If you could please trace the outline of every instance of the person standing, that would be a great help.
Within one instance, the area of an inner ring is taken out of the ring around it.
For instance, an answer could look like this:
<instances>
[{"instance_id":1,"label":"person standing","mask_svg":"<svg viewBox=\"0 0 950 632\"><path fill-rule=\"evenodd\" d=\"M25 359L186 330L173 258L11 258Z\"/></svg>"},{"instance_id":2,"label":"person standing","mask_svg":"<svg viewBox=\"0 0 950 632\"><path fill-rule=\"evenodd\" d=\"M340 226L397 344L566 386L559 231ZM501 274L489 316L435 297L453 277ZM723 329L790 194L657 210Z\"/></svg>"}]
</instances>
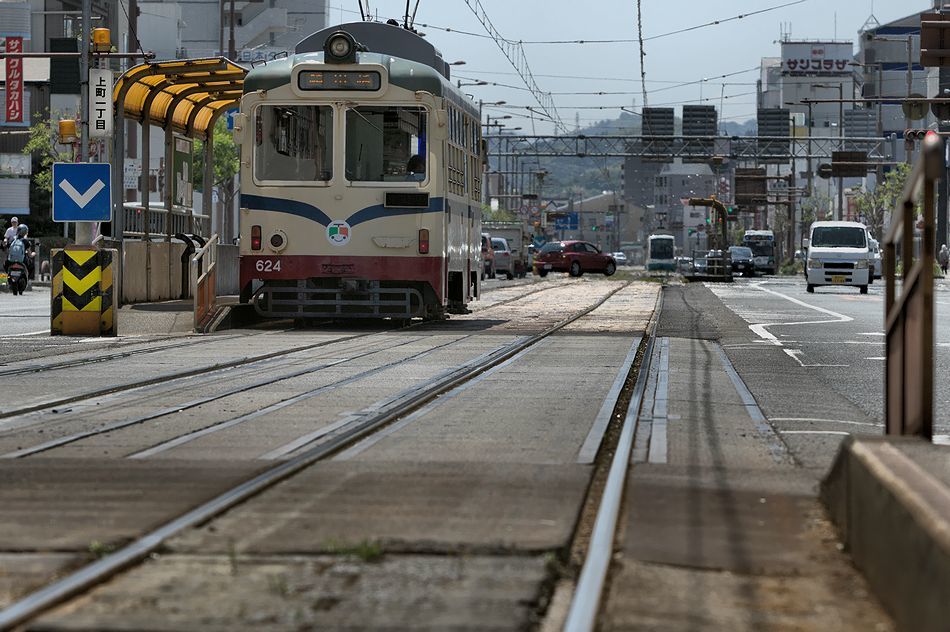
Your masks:
<instances>
[{"instance_id":1,"label":"person standing","mask_svg":"<svg viewBox=\"0 0 950 632\"><path fill-rule=\"evenodd\" d=\"M948 264L950 264L950 250L948 250L948 246L945 244L943 244L937 256L938 263L945 277L948 270Z\"/></svg>"},{"instance_id":2,"label":"person standing","mask_svg":"<svg viewBox=\"0 0 950 632\"><path fill-rule=\"evenodd\" d=\"M18 236L18 224L19 226L18 218L15 216L11 218L11 226L6 229L2 245L3 248L8 248Z\"/></svg>"}]
</instances>

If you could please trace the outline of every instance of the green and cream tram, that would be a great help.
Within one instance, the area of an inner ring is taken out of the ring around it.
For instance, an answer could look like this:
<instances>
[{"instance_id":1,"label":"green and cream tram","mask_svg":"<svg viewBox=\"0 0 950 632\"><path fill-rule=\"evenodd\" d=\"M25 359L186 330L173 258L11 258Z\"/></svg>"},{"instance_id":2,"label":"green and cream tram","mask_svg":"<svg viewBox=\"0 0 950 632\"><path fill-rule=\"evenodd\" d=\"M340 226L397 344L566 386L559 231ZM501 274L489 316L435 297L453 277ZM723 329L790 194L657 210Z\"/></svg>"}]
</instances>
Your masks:
<instances>
[{"instance_id":1,"label":"green and cream tram","mask_svg":"<svg viewBox=\"0 0 950 632\"><path fill-rule=\"evenodd\" d=\"M254 68L248 73L236 126L241 148L240 259L241 301L252 301L261 315L278 317L395 318L441 318L446 311L461 311L479 293L481 143L477 107L450 83L448 67L437 50L413 32L397 26L360 21L320 31L299 42L293 55Z\"/></svg>"}]
</instances>

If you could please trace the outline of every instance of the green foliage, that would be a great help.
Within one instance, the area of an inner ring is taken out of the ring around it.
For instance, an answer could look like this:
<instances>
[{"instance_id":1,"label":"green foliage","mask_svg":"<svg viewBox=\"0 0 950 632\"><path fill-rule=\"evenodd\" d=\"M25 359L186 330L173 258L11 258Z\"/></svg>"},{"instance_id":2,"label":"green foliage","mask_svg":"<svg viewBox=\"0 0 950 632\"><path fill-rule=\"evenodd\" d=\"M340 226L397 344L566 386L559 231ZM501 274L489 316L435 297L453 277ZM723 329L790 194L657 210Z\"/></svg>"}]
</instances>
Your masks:
<instances>
[{"instance_id":1,"label":"green foliage","mask_svg":"<svg viewBox=\"0 0 950 632\"><path fill-rule=\"evenodd\" d=\"M779 270L779 275L790 276L795 276L803 274L803 263L799 261L792 261L782 264Z\"/></svg>"},{"instance_id":2,"label":"green foliage","mask_svg":"<svg viewBox=\"0 0 950 632\"><path fill-rule=\"evenodd\" d=\"M493 211L489 205L482 205L482 222L511 222L519 220L515 214L515 213L499 208L497 211Z\"/></svg>"},{"instance_id":3,"label":"green foliage","mask_svg":"<svg viewBox=\"0 0 950 632\"><path fill-rule=\"evenodd\" d=\"M29 127L29 139L22 153L32 155L32 172L30 188L30 210L29 223L31 236L41 237L61 232L51 219L52 179L52 165L56 162L72 162L71 152L58 143L58 116L50 116L48 111L41 115L33 114L39 120Z\"/></svg>"},{"instance_id":4,"label":"green foliage","mask_svg":"<svg viewBox=\"0 0 950 632\"><path fill-rule=\"evenodd\" d=\"M903 190L910 172L910 165L899 163L886 175L883 181L877 185L873 191L865 191L856 196L856 206L858 210L865 218L865 222L871 233L879 240L883 237L885 221L894 209L897 201Z\"/></svg>"},{"instance_id":5,"label":"green foliage","mask_svg":"<svg viewBox=\"0 0 950 632\"><path fill-rule=\"evenodd\" d=\"M51 116L46 116L46 120L40 120L29 127L29 139L23 150L23 154L32 154L34 158L34 164L40 168L34 171L32 180L35 187L49 195L52 191L52 166L54 162L70 162L72 158L68 151L61 150L62 146L57 144L58 134L58 120L55 127Z\"/></svg>"},{"instance_id":6,"label":"green foliage","mask_svg":"<svg viewBox=\"0 0 950 632\"><path fill-rule=\"evenodd\" d=\"M225 119L222 117L217 120L213 133L214 180L212 187L224 182L229 182L239 171L239 147L234 143L232 134L227 129ZM205 160L204 143L196 140L194 146L194 176L193 183L195 191L203 191L204 186Z\"/></svg>"}]
</instances>

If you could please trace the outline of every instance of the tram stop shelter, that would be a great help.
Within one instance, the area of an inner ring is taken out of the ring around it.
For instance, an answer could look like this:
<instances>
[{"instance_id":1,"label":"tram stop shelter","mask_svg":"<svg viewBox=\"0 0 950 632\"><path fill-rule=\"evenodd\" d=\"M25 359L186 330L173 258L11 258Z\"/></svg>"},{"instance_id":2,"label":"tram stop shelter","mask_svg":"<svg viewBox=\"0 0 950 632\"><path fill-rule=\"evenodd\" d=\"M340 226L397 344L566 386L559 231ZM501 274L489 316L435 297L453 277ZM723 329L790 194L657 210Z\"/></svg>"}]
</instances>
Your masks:
<instances>
[{"instance_id":1,"label":"tram stop shelter","mask_svg":"<svg viewBox=\"0 0 950 632\"><path fill-rule=\"evenodd\" d=\"M119 300L123 302L151 301L186 297L186 284L177 282L189 273L182 255L189 246L173 237L197 233L195 219L191 210L173 213L175 205L172 169L176 136L204 141L204 182L202 204L205 214L211 209L213 173L213 128L221 115L239 104L247 70L224 57L141 63L129 69L118 78L114 88L114 108L118 118L113 139L113 213L112 236L121 253ZM124 120L138 121L142 127L142 172L139 181L140 203L128 209L125 198L125 143L126 127ZM151 152L149 131L153 125L164 130L165 187L163 202L158 209L151 206L149 163ZM234 253L219 253L218 285L228 284L233 272L233 285L237 286L237 251L233 245L220 245Z\"/></svg>"}]
</instances>

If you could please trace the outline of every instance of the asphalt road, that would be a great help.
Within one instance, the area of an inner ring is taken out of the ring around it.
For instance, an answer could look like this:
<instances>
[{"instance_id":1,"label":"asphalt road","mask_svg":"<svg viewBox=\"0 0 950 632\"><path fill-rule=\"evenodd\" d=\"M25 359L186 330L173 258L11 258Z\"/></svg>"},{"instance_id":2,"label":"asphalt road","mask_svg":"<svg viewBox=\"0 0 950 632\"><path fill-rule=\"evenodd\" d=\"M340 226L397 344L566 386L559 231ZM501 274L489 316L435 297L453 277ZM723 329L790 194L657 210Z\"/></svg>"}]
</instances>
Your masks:
<instances>
[{"instance_id":1,"label":"asphalt road","mask_svg":"<svg viewBox=\"0 0 950 632\"><path fill-rule=\"evenodd\" d=\"M727 308L744 320L749 328L746 339L723 340L728 353L737 357L737 368L748 381L759 384L759 392L753 392L778 426L794 425L793 433L833 433L863 431L879 433L883 422L884 327L883 283L874 284L867 295L860 295L856 288L818 288L814 294L807 293L803 278L738 279L731 285L708 284L709 288ZM939 280L937 285L935 435L950 434L950 390L941 387L950 376L950 284ZM842 400L852 405L853 410L835 405Z\"/></svg>"},{"instance_id":2,"label":"asphalt road","mask_svg":"<svg viewBox=\"0 0 950 632\"><path fill-rule=\"evenodd\" d=\"M32 333L49 333L50 301L50 293L49 288L36 288L21 295L15 296L8 292L0 293L0 323L2 323L1 339L13 336L20 336Z\"/></svg>"}]
</instances>

